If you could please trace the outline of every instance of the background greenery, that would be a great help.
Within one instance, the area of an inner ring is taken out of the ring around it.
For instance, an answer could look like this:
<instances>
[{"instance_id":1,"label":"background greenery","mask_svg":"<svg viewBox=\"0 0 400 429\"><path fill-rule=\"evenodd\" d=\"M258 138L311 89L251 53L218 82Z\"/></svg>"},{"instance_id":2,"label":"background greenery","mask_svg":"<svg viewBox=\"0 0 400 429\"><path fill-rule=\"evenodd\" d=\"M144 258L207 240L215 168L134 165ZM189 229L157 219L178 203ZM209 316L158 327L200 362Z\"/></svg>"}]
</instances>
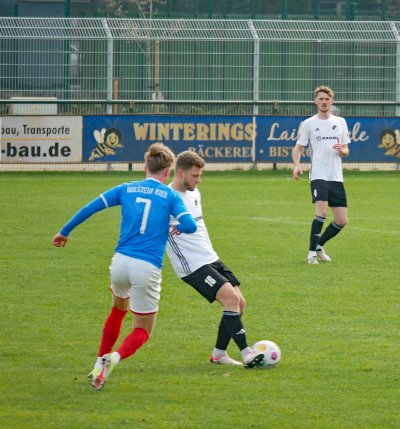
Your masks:
<instances>
[{"instance_id":1,"label":"background greenery","mask_svg":"<svg viewBox=\"0 0 400 429\"><path fill-rule=\"evenodd\" d=\"M250 343L263 339L272 339L281 346L283 357L279 366L271 370L252 370L212 366L208 361L221 311L217 304L210 305L174 275L168 261L165 265L161 308L153 337L137 354L122 363L113 373L103 391L93 392L85 378L95 360L103 321L109 311L108 266L118 234L119 210L114 208L97 214L73 232L68 246L64 249L53 248L50 243L52 237L77 209L106 189L132 178L128 173L1 173L0 274L1 347L0 426L10 428L156 428L396 428L400 427L398 389L400 378L398 368L399 349L398 326L400 307L399 280L399 247L400 177L398 172L346 172L346 178L351 224L325 248L334 262L311 267L305 264L309 227L313 214L306 177L299 183L292 182L289 171L269 172L205 172L201 185L205 218L216 250L241 280L247 303L244 321ZM237 348L231 344L229 351L232 357L239 359ZM129 316L122 331L125 336L130 330ZM141 178L143 174L133 173L134 178Z\"/></svg>"},{"instance_id":2,"label":"background greenery","mask_svg":"<svg viewBox=\"0 0 400 429\"><path fill-rule=\"evenodd\" d=\"M373 20L400 19L400 0L343 0L339 1L329 0L299 0L295 1L285 0L180 0L0 0L0 15L7 16L33 16L32 11L42 11L41 16L115 16L169 18L207 18L224 19L228 18L273 19L306 19Z\"/></svg>"}]
</instances>

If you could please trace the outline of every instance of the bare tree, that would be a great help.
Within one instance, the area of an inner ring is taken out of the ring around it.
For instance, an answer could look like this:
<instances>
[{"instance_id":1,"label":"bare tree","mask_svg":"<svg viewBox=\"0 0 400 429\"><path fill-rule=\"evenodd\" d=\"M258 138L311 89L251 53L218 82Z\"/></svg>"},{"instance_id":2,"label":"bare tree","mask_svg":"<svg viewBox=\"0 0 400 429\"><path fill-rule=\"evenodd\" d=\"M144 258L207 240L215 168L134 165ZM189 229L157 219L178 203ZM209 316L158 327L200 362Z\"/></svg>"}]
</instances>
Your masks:
<instances>
[{"instance_id":1,"label":"bare tree","mask_svg":"<svg viewBox=\"0 0 400 429\"><path fill-rule=\"evenodd\" d=\"M129 8L136 5L140 18L147 19L152 19L157 15L158 11L157 7L167 4L167 0L105 0L107 11L114 16L120 18L126 17L129 13ZM140 49L144 51L147 73L147 91L149 99L155 99L159 100L163 97L160 91L159 82L159 42L153 42L150 39L144 42L144 49L142 49L140 42L136 41L138 44ZM153 68L151 58L152 54L156 56L155 61L156 66Z\"/></svg>"},{"instance_id":2,"label":"bare tree","mask_svg":"<svg viewBox=\"0 0 400 429\"><path fill-rule=\"evenodd\" d=\"M138 10L139 14L141 18L148 18L152 19L158 12L157 7L161 5L165 5L168 0L105 0L106 6L108 11L117 17L124 17L128 15L130 5L131 6L136 6Z\"/></svg>"}]
</instances>

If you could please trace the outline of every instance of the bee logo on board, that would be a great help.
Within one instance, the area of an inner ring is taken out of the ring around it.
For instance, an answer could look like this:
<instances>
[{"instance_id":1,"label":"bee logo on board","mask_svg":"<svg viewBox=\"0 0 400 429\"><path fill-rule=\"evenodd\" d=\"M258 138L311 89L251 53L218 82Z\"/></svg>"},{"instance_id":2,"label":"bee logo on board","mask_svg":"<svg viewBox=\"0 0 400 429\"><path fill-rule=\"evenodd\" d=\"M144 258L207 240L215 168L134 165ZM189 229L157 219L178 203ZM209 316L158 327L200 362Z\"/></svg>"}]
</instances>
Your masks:
<instances>
[{"instance_id":1,"label":"bee logo on board","mask_svg":"<svg viewBox=\"0 0 400 429\"><path fill-rule=\"evenodd\" d=\"M115 155L117 153L116 150L118 148L123 148L121 132L115 128L111 128L107 130L103 127L100 131L96 129L93 133L94 138L97 142L97 146L93 149L89 158L89 161L92 161L96 159L111 155Z\"/></svg>"},{"instance_id":2,"label":"bee logo on board","mask_svg":"<svg viewBox=\"0 0 400 429\"><path fill-rule=\"evenodd\" d=\"M400 131L397 129L394 131L390 129L386 129L381 132L380 138L380 143L377 148L381 148L385 150L385 155L400 158Z\"/></svg>"}]
</instances>

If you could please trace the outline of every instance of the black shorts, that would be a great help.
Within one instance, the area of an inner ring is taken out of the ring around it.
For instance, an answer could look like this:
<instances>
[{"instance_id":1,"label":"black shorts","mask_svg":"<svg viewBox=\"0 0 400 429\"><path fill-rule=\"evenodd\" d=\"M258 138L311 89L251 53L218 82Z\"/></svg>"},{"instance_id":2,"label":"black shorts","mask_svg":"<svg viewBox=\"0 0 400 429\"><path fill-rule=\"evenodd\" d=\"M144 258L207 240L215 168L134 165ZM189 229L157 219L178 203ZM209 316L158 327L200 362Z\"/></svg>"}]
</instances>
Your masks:
<instances>
[{"instance_id":1,"label":"black shorts","mask_svg":"<svg viewBox=\"0 0 400 429\"><path fill-rule=\"evenodd\" d=\"M343 182L333 181L327 181L318 179L311 181L310 185L312 197L312 202L314 203L317 201L327 201L330 208L331 207L347 207L347 201L346 194Z\"/></svg>"},{"instance_id":2,"label":"black shorts","mask_svg":"<svg viewBox=\"0 0 400 429\"><path fill-rule=\"evenodd\" d=\"M230 270L221 260L217 260L216 262L202 266L188 276L181 278L195 289L211 303L215 300L216 295L218 291L226 282L230 282L234 286L239 286L240 282L239 281Z\"/></svg>"}]
</instances>

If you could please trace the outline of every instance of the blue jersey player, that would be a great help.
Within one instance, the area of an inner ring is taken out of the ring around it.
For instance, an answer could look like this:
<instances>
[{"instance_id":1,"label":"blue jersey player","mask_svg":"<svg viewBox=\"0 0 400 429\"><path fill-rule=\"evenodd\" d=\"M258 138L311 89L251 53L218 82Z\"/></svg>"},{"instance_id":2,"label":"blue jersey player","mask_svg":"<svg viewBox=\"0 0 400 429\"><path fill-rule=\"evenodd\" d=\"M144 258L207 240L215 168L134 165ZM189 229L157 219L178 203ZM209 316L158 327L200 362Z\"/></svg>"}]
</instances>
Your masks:
<instances>
[{"instance_id":1,"label":"blue jersey player","mask_svg":"<svg viewBox=\"0 0 400 429\"><path fill-rule=\"evenodd\" d=\"M97 361L89 376L93 387L97 390L101 390L109 374L119 361L130 356L147 341L152 332L155 323L161 288L161 271L168 234L192 233L196 231L196 222L187 210L178 193L165 185L175 158L171 150L159 142L150 146L145 155L145 164L146 180L122 184L105 192L77 212L53 238L52 242L55 247L64 247L72 230L95 213L108 207L121 206L121 220L120 235L110 267L111 290L113 298L112 307L104 325ZM129 309L133 312L133 331L124 339L115 352L111 351L118 338L123 320ZM170 228L170 215L178 219L178 224Z\"/></svg>"}]
</instances>

